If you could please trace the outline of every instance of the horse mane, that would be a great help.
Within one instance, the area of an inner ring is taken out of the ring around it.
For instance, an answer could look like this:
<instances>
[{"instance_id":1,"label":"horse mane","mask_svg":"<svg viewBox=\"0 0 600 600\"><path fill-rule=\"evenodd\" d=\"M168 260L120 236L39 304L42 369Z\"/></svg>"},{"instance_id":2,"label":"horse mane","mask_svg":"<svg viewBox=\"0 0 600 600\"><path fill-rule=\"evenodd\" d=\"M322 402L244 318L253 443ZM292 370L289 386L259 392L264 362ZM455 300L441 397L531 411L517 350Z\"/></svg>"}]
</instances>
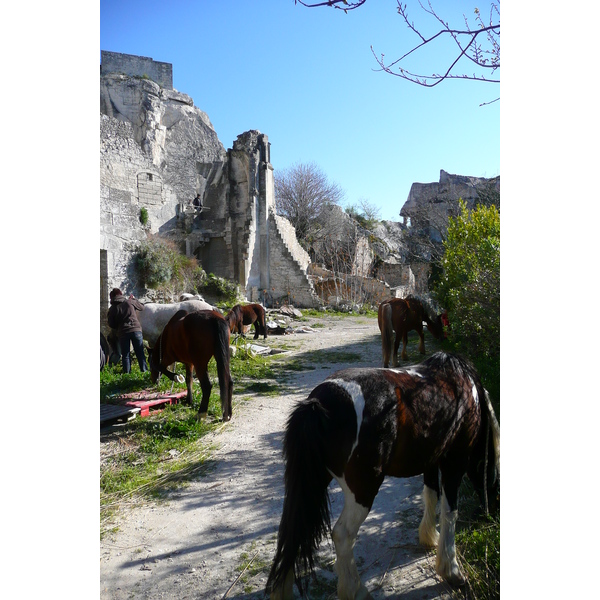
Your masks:
<instances>
[{"instance_id":1,"label":"horse mane","mask_svg":"<svg viewBox=\"0 0 600 600\"><path fill-rule=\"evenodd\" d=\"M420 303L424 310L426 316L429 321L434 322L438 316L438 312L442 312L436 309L433 302L430 298L416 295L412 293L405 297L405 300L409 301L412 300Z\"/></svg>"},{"instance_id":2,"label":"horse mane","mask_svg":"<svg viewBox=\"0 0 600 600\"><path fill-rule=\"evenodd\" d=\"M451 354L440 351L434 354L422 363L434 368L438 368L445 374L452 373L461 377L469 377L474 383L478 397L481 403L482 419L482 426L481 430L483 438L486 442L483 446L483 451L487 453L487 432L492 431L491 447L493 454L490 458L494 461L498 482L500 478L500 428L488 392L484 387L474 366L468 359L457 354ZM484 486L483 494L487 496L487 486ZM487 464L484 470L487 474Z\"/></svg>"},{"instance_id":3,"label":"horse mane","mask_svg":"<svg viewBox=\"0 0 600 600\"><path fill-rule=\"evenodd\" d=\"M243 320L243 316L240 303L232 307L231 310L226 314L225 318L230 325L233 323L236 324Z\"/></svg>"}]
</instances>

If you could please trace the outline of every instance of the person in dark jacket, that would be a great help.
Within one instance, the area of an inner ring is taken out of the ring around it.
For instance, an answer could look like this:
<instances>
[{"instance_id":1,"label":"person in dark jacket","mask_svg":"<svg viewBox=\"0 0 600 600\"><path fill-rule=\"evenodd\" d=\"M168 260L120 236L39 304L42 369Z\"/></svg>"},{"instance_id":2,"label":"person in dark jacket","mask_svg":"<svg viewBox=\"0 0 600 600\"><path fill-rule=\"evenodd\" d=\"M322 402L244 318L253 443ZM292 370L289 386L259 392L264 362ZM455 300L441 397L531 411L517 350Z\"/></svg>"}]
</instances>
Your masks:
<instances>
[{"instance_id":1,"label":"person in dark jacket","mask_svg":"<svg viewBox=\"0 0 600 600\"><path fill-rule=\"evenodd\" d=\"M116 330L122 354L122 364L124 373L130 373L131 369L130 348L130 344L133 346L141 372L147 371L147 366L144 352L142 332L142 328L137 316L136 311L140 311L144 309L143 305L131 295L127 299L122 293L120 289L114 288L110 293L110 300L111 306L108 312L108 323L110 327Z\"/></svg>"}]
</instances>

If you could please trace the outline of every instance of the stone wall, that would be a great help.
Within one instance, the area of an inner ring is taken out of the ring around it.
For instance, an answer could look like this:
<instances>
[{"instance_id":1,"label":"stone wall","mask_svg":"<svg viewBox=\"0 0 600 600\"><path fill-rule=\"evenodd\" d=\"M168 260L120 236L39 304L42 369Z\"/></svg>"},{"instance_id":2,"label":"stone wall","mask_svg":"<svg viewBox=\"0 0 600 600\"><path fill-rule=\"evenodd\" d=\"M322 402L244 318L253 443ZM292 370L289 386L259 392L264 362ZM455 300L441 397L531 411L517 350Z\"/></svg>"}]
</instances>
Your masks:
<instances>
[{"instance_id":1,"label":"stone wall","mask_svg":"<svg viewBox=\"0 0 600 600\"><path fill-rule=\"evenodd\" d=\"M168 63L155 61L151 58L106 51L101 51L101 74L104 75L111 73L120 73L131 76L143 77L147 77L166 89L173 89L173 82L172 65Z\"/></svg>"},{"instance_id":2,"label":"stone wall","mask_svg":"<svg viewBox=\"0 0 600 600\"><path fill-rule=\"evenodd\" d=\"M267 291L267 302L276 305L288 302L294 306L303 307L316 307L321 303L307 274L307 269L310 262L308 255L298 244L294 228L288 220L278 215L271 209L269 216L269 263L270 287Z\"/></svg>"},{"instance_id":3,"label":"stone wall","mask_svg":"<svg viewBox=\"0 0 600 600\"><path fill-rule=\"evenodd\" d=\"M171 240L183 252L197 257L204 270L237 283L249 299L256 299L257 291L275 288L278 298L286 294L292 280L294 289L304 286L298 296L313 305L312 289L305 273L308 257L285 227L280 232L276 224L273 229L270 216L274 208L274 182L268 137L255 129L239 135L230 150L225 151L207 115L194 106L191 97L139 76L139 64L145 64L145 57L118 57L103 52L100 88L100 200L101 208L100 243L103 254L103 288L118 287L141 298L146 292L137 280L132 258L141 244L150 234ZM198 214L190 204L197 193L202 198L203 210ZM144 227L140 220L141 208L147 209L149 220ZM283 277L283 263L293 270ZM271 282L271 267L276 274ZM272 234L276 241L271 245Z\"/></svg>"}]
</instances>

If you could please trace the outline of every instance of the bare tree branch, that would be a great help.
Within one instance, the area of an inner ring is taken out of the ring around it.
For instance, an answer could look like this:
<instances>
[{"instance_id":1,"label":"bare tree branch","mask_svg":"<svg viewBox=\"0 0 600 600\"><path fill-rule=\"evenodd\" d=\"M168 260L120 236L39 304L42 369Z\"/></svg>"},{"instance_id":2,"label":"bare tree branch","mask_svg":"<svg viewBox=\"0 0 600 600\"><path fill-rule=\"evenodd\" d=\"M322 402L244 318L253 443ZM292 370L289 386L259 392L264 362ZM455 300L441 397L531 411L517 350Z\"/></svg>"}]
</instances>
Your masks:
<instances>
[{"instance_id":1,"label":"bare tree branch","mask_svg":"<svg viewBox=\"0 0 600 600\"><path fill-rule=\"evenodd\" d=\"M327 177L319 167L313 163L307 164L296 164L289 168L274 173L275 201L278 213L288 219L296 229L296 233L299 243L306 249L310 246L310 241L321 226L319 221L324 209L333 204L339 204L344 197L345 191L337 184L329 181Z\"/></svg>"},{"instance_id":2,"label":"bare tree branch","mask_svg":"<svg viewBox=\"0 0 600 600\"><path fill-rule=\"evenodd\" d=\"M353 10L359 7L364 4L367 0L358 0L353 2L349 2L346 0L332 0L314 3L307 3L300 0L295 0L295 4L300 4L306 7L311 8L316 7L327 6L338 9L343 10L346 12L349 10Z\"/></svg>"},{"instance_id":3,"label":"bare tree branch","mask_svg":"<svg viewBox=\"0 0 600 600\"><path fill-rule=\"evenodd\" d=\"M433 7L431 1L427 0L427 6L418 0L421 9L439 23L441 29L432 35L425 36L409 17L406 4L397 0L397 12L403 19L407 26L420 40L417 44L397 59L387 63L382 52L378 57L372 45L371 50L381 70L387 73L425 87L434 87L443 81L449 79L459 79L495 83L500 81L496 73L500 66L500 0L491 2L488 22L484 21L479 8L474 8L475 26L471 26L467 17L463 15L465 27L458 29L450 27L449 23L439 16ZM448 67L432 74L417 73L404 66L407 58L426 46L448 37L454 41L458 51L449 58ZM358 0L351 2L344 0L331 0L313 3L294 0L307 8L326 6L346 11L355 9L365 4L366 0ZM465 68L458 72L458 62L467 64L463 59L470 62L476 69L472 73Z\"/></svg>"},{"instance_id":4,"label":"bare tree branch","mask_svg":"<svg viewBox=\"0 0 600 600\"><path fill-rule=\"evenodd\" d=\"M500 68L500 46L499 42L500 30L500 19L499 5L492 3L490 13L490 20L489 25L483 22L479 9L474 9L477 28L473 30L469 25L467 17L463 15L465 22L465 29L454 29L435 12L429 0L427 9L419 0L419 4L424 12L434 17L443 27L433 35L425 38L409 18L406 5L398 1L398 13L404 20L409 29L415 33L421 41L415 46L399 58L389 63L384 60L384 53L378 58L372 46L372 52L379 65L384 72L404 79L425 87L434 87L446 79L463 79L495 83L499 83L500 79L493 77L496 70ZM399 66L402 61L418 50L442 37L452 37L458 48L458 54L452 58L449 66L442 72L429 75L414 73L403 67ZM457 73L452 71L464 56L479 69L492 71L489 75L484 72L475 73ZM485 50L480 42L480 36L486 40L487 46ZM496 16L499 22L493 21Z\"/></svg>"}]
</instances>

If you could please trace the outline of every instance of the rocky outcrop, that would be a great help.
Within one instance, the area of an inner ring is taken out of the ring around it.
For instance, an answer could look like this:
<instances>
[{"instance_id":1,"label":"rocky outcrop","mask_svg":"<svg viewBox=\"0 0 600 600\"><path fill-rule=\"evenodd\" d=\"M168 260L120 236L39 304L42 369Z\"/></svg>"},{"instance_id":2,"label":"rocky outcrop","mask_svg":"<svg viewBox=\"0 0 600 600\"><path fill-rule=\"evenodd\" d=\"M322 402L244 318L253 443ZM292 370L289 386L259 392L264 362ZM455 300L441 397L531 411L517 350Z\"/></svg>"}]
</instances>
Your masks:
<instances>
[{"instance_id":1,"label":"rocky outcrop","mask_svg":"<svg viewBox=\"0 0 600 600\"><path fill-rule=\"evenodd\" d=\"M473 208L479 201L482 195L495 191L499 196L500 186L500 177L488 178L454 175L441 170L439 182L425 183L413 183L407 199L400 212L400 216L404 218L405 224L410 219L410 225L416 230L420 230L427 235L435 242L441 242L445 235L447 228L448 218L458 214L459 206L459 199L463 200L469 208Z\"/></svg>"},{"instance_id":2,"label":"rocky outcrop","mask_svg":"<svg viewBox=\"0 0 600 600\"><path fill-rule=\"evenodd\" d=\"M173 89L167 63L153 63L153 59L103 52L110 60L109 65L101 70L100 96L101 114L101 151L100 155L101 187L101 302L104 307L109 288L117 287L141 297L146 291L138 285L132 259L140 243L151 233L168 238L184 253L196 256L205 271L238 283L248 299L267 302L264 291L269 289L277 298L286 295L291 280L297 297L306 300L311 307L315 304L310 282L306 276L306 254L277 221L274 206L273 168L270 163L270 145L266 135L254 130L242 133L226 152L207 115L195 106L190 97ZM198 214L190 203L198 193L204 209ZM283 264L287 264L288 278L281 277ZM141 214L147 215L147 223L142 223ZM277 286L286 284L286 292Z\"/></svg>"}]
</instances>

